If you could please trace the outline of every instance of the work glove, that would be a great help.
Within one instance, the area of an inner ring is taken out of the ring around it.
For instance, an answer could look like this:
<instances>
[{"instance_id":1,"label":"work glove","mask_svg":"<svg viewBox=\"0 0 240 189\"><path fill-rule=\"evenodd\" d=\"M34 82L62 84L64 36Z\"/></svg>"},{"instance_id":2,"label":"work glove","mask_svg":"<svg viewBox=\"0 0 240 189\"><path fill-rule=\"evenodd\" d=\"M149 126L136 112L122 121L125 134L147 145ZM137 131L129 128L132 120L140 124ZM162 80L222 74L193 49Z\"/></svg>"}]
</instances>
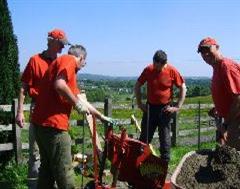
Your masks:
<instances>
[{"instance_id":1,"label":"work glove","mask_svg":"<svg viewBox=\"0 0 240 189\"><path fill-rule=\"evenodd\" d=\"M75 108L78 112L79 113L85 113L89 114L90 112L88 108L87 109L86 105L84 105L80 100L76 103Z\"/></svg>"},{"instance_id":2,"label":"work glove","mask_svg":"<svg viewBox=\"0 0 240 189\"><path fill-rule=\"evenodd\" d=\"M101 118L101 120L111 124L112 125L117 125L117 120L107 116L102 115Z\"/></svg>"}]
</instances>

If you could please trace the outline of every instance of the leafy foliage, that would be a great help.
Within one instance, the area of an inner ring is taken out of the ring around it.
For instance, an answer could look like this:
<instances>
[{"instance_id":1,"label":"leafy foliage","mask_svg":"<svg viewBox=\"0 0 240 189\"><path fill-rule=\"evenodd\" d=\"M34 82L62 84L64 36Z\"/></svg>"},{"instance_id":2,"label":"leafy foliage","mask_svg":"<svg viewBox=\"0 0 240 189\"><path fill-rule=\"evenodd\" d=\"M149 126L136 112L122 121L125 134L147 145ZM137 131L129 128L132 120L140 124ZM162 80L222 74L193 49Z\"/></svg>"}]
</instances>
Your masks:
<instances>
[{"instance_id":1,"label":"leafy foliage","mask_svg":"<svg viewBox=\"0 0 240 189\"><path fill-rule=\"evenodd\" d=\"M0 104L11 104L12 100L18 96L19 89L20 85L19 78L20 73L19 69L18 58L18 52L17 41L16 37L13 33L13 28L10 13L8 7L7 0L1 0L0 3L0 61ZM12 115L4 112L0 112L0 124L8 124L12 122ZM12 132L5 131L0 133L0 142L7 142L12 141ZM12 152L6 151L8 152L1 152L1 156L0 161L1 166L5 165L8 160L12 157ZM11 183L14 183L16 179L15 174L8 176ZM1 171L0 180L4 175L5 173L8 175L7 168L5 172ZM12 187L15 188L17 187Z\"/></svg>"},{"instance_id":2,"label":"leafy foliage","mask_svg":"<svg viewBox=\"0 0 240 189\"><path fill-rule=\"evenodd\" d=\"M7 0L1 0L0 3L0 26L1 24L0 33L0 87L0 104L10 104L13 98L16 98L18 93L20 84L19 81L19 76L20 74L18 60L18 52L17 41L16 37L13 33L13 28L11 19L10 14L8 8Z\"/></svg>"},{"instance_id":3,"label":"leafy foliage","mask_svg":"<svg viewBox=\"0 0 240 189\"><path fill-rule=\"evenodd\" d=\"M136 82L136 79L125 80L107 79L101 79L98 77L100 79L96 80L88 80L90 79L81 80L81 78L79 78L79 84L86 92L89 101L93 102L100 101L104 101L105 96L106 97L111 97L113 101L114 102L118 102L124 100L131 100L134 96L134 86ZM187 97L199 97L208 96L211 94L210 87L210 79L208 78L186 78L187 92ZM146 100L146 86L145 84L142 88L142 98ZM173 91L175 99L178 95L178 90L175 86Z\"/></svg>"},{"instance_id":4,"label":"leafy foliage","mask_svg":"<svg viewBox=\"0 0 240 189\"><path fill-rule=\"evenodd\" d=\"M188 89L187 94L188 97L205 96L210 95L211 91L210 93L210 79L186 79L187 91Z\"/></svg>"},{"instance_id":5,"label":"leafy foliage","mask_svg":"<svg viewBox=\"0 0 240 189\"><path fill-rule=\"evenodd\" d=\"M27 189L26 176L27 170L27 166L25 165L17 165L11 161L10 161L7 166L4 167L4 169L1 169L0 176L0 188L5 188L5 189L9 188L23 189Z\"/></svg>"}]
</instances>

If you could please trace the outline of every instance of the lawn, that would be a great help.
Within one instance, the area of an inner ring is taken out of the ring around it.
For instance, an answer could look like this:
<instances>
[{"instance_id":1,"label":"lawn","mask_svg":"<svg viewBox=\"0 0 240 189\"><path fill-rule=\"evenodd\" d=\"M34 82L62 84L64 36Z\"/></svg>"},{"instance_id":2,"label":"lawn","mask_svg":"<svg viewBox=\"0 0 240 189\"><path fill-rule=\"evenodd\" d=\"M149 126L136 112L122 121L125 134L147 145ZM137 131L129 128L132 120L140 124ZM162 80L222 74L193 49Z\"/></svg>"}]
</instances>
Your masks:
<instances>
[{"instance_id":1,"label":"lawn","mask_svg":"<svg viewBox=\"0 0 240 189\"><path fill-rule=\"evenodd\" d=\"M27 183L26 179L27 173L27 164L16 165L13 160L8 163L8 165L0 172L0 188L8 189L7 186L8 184L9 188L19 189L27 189ZM194 146L177 146L172 148L171 151L171 159L169 169L170 176L171 175L182 158L187 152L193 151L197 150L197 145L192 145ZM75 171L75 184L78 189L82 184L82 177L80 173L79 175L79 171ZM215 142L210 142L212 143L202 143L201 145L201 149L210 149L214 148L216 144ZM83 177L83 181L85 184L91 179ZM106 181L110 183L111 179L111 175L106 178ZM109 169L109 162L107 168ZM2 186L1 184L5 183Z\"/></svg>"},{"instance_id":2,"label":"lawn","mask_svg":"<svg viewBox=\"0 0 240 189\"><path fill-rule=\"evenodd\" d=\"M13 186L13 188L20 189L25 189L27 188L26 184L27 166L26 162L27 158L23 161L26 163L18 166L14 164L14 160L10 161L0 173L0 189L1 187L1 182L7 183ZM197 116L197 109L183 109L178 113L179 126L179 130L187 130L197 128L197 122L196 124ZM185 146L176 146L171 149L171 157L170 166L169 170L170 174L174 171L179 162L184 155L185 154L190 151L197 150L198 145L193 145L189 146L183 145ZM112 117L119 119L129 119L133 113L140 122L142 112L138 109L112 109ZM82 141L83 137L83 127L72 127L69 132L73 141ZM185 104L189 104L198 103L199 99L203 103L212 103L211 96L205 97L187 98ZM87 128L85 131L84 142L85 140L84 151L90 153L92 152L92 147L90 134ZM131 125L126 126L127 132L135 137L139 136L139 133L134 126L130 124ZM77 143L73 142L72 149L72 153L82 152L83 147L82 144ZM81 186L82 180L81 174L76 170L75 175L76 186ZM215 147L215 142L210 142L208 143L202 143L200 148L206 148L210 149ZM22 130L22 142L28 142L28 130ZM74 110L71 115L71 119L77 120L83 118ZM201 118L208 118L207 112L210 109L206 108L201 110ZM102 124L98 123L97 129L99 134L102 136L104 131ZM201 135L213 135L215 132L206 132ZM188 136L197 136L196 130ZM120 128L116 127L114 132L118 133L120 132ZM25 112L26 121L28 121L29 113ZM88 178L84 178L84 183L90 180ZM111 164L108 161L108 170ZM26 150L25 152L25 157L27 157ZM100 110L102 113L103 111L101 108ZM130 100L128 103L131 104Z\"/></svg>"}]
</instances>

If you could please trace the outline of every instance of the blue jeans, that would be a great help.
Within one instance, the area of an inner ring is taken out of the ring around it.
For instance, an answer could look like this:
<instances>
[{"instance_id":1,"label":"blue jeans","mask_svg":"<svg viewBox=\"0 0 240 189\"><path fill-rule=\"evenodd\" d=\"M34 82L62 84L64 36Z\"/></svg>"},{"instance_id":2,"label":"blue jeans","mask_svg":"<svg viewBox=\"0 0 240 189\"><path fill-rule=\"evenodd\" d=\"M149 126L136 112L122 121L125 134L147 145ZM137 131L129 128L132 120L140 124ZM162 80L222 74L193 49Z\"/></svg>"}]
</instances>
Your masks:
<instances>
[{"instance_id":1,"label":"blue jeans","mask_svg":"<svg viewBox=\"0 0 240 189\"><path fill-rule=\"evenodd\" d=\"M139 140L145 143L151 143L154 134L157 127L158 127L158 132L160 147L159 146L161 157L161 158L168 162L170 159L171 138L171 127L170 123L172 114L168 114L162 111L168 105L153 105L149 104L148 112L144 112L143 115L141 125L141 132Z\"/></svg>"}]
</instances>

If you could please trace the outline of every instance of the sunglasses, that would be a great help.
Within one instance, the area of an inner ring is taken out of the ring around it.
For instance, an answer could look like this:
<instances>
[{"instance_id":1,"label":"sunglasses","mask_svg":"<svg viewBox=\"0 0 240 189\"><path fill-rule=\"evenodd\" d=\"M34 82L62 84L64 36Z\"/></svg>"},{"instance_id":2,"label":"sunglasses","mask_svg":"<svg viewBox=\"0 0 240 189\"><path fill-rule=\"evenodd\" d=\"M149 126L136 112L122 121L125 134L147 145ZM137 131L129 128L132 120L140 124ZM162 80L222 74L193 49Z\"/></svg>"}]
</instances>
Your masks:
<instances>
[{"instance_id":1,"label":"sunglasses","mask_svg":"<svg viewBox=\"0 0 240 189\"><path fill-rule=\"evenodd\" d=\"M202 46L204 47L200 47L198 50L198 53L208 53L210 50L211 46L207 47L209 46Z\"/></svg>"}]
</instances>

